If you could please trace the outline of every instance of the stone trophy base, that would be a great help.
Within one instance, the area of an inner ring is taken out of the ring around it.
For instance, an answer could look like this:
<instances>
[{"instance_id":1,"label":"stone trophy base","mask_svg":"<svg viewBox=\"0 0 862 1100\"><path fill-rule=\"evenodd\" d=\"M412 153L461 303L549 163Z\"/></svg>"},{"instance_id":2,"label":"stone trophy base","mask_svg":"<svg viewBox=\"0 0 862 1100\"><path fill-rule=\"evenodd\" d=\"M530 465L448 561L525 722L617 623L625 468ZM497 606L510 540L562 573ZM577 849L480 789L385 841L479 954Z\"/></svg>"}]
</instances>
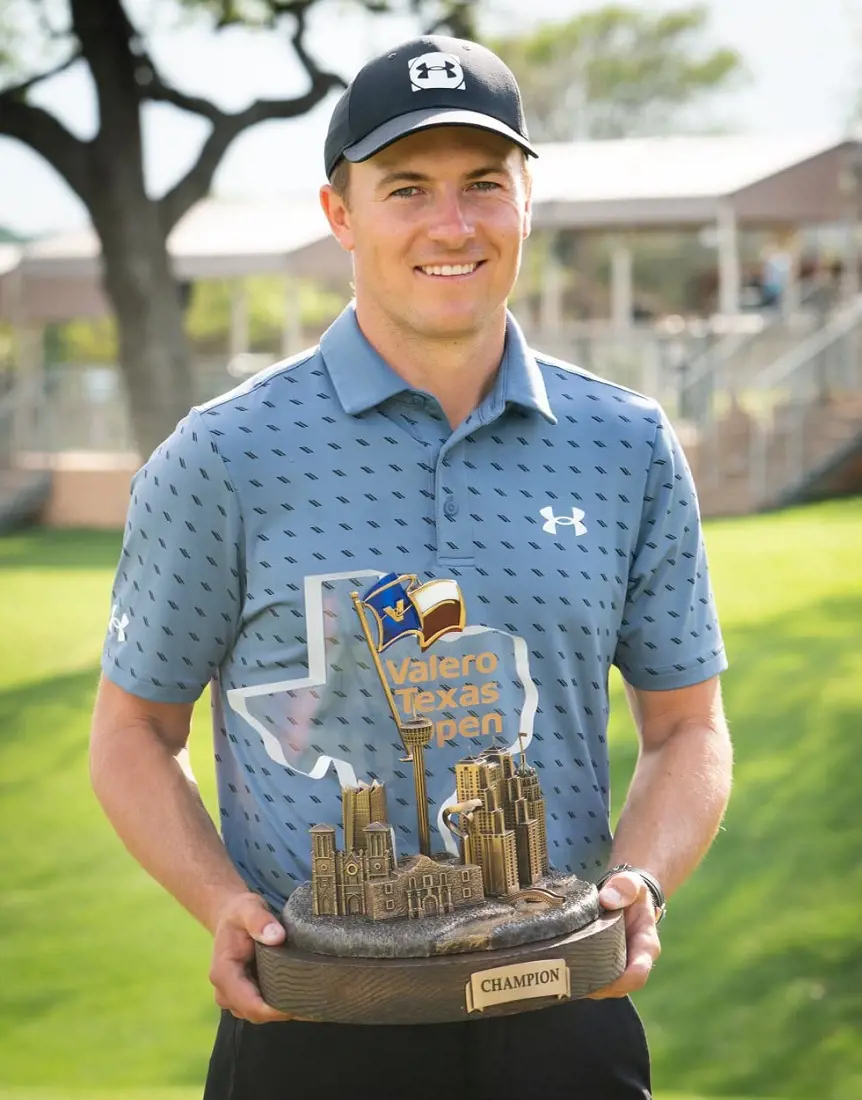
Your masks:
<instances>
[{"instance_id":1,"label":"stone trophy base","mask_svg":"<svg viewBox=\"0 0 862 1100\"><path fill-rule=\"evenodd\" d=\"M470 922L460 922L454 944L448 935L432 949L395 957L371 957L366 954L321 954L290 944L278 947L256 946L257 976L264 999L275 1008L307 1020L372 1025L452 1022L534 1010L582 997L613 982L623 971L627 962L624 913L600 910L594 886L589 888L592 898L581 898L580 910L587 918L565 932L551 920L543 938L539 938L535 913L529 942L500 944L500 937L488 934L488 914L476 913L472 943L480 949L470 949ZM346 928L356 920L365 925L409 926L410 934L423 926L430 932L433 920L374 922L348 917L337 922Z\"/></svg>"}]
</instances>

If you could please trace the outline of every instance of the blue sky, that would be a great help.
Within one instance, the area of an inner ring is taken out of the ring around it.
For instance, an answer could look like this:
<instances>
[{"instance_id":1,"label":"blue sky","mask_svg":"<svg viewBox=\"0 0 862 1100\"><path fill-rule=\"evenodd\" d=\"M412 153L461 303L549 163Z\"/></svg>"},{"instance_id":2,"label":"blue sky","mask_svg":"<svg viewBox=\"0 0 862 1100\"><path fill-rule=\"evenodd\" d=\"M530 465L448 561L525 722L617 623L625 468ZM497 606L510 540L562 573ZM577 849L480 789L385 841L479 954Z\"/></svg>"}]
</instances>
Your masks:
<instances>
[{"instance_id":1,"label":"blue sky","mask_svg":"<svg viewBox=\"0 0 862 1100\"><path fill-rule=\"evenodd\" d=\"M764 133L841 133L857 88L862 84L862 0L712 0L709 39L712 43L734 46L745 56L749 72L748 83L716 100L712 115L730 128ZM146 11L154 24L153 53L172 81L185 90L214 97L224 108L237 109L256 96L292 95L302 90L303 78L288 48L271 35L231 31L215 37L193 20L177 28L170 0L132 0L132 8ZM321 149L333 97L302 120L261 125L237 140L216 176L215 192L232 197L314 193L321 180ZM0 137L0 223L26 233L43 233L84 223L85 210L48 166L17 142ZM312 24L309 46L323 62L348 76L367 58L414 33L408 21L358 18L339 0L326 0ZM206 132L205 122L162 106L148 109L145 125L148 177L152 193L158 194L181 174ZM50 81L39 90L38 102L56 112L77 133L86 137L95 129L95 104L88 77L79 68ZM488 0L497 13L488 18L489 30L527 25L539 19L561 18L596 5L576 0ZM643 7L672 8L680 5L653 0Z\"/></svg>"}]
</instances>

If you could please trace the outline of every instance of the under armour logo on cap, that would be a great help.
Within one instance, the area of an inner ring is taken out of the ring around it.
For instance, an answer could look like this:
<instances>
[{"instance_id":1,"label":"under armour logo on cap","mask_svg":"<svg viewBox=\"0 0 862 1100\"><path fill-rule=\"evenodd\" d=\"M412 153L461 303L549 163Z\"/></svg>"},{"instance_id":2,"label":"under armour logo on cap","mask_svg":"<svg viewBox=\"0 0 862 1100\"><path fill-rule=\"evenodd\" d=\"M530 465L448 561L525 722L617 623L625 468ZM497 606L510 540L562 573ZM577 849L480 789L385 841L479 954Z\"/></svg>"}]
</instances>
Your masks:
<instances>
[{"instance_id":1,"label":"under armour logo on cap","mask_svg":"<svg viewBox=\"0 0 862 1100\"><path fill-rule=\"evenodd\" d=\"M410 59L409 66L411 85L413 91L442 88L461 90L466 89L463 69L460 60L452 54L440 52L432 52Z\"/></svg>"}]
</instances>

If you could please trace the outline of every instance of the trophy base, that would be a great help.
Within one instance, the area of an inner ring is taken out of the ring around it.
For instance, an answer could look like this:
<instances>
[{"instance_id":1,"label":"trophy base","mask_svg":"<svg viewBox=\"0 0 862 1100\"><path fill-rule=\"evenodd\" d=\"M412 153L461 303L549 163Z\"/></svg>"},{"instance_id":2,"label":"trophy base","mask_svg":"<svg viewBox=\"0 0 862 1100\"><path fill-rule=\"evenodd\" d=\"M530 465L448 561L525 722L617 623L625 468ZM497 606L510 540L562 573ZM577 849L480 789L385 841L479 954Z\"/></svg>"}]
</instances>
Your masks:
<instances>
[{"instance_id":1,"label":"trophy base","mask_svg":"<svg viewBox=\"0 0 862 1100\"><path fill-rule=\"evenodd\" d=\"M597 889L594 885L571 874L549 872L525 892L529 897L512 899L489 897L447 912L436 912L418 919L375 919L365 916L338 917L314 915L312 890L309 884L300 885L290 895L281 914L288 941L296 948L316 954L370 958L418 957L481 952L518 946L564 936L584 927L600 915ZM435 863L438 867L451 865L451 861L436 856ZM548 890L554 898L543 897Z\"/></svg>"},{"instance_id":2,"label":"trophy base","mask_svg":"<svg viewBox=\"0 0 862 1100\"><path fill-rule=\"evenodd\" d=\"M340 957L315 954L289 946L270 947L256 944L257 975L263 998L274 1008L306 1020L371 1025L455 1022L540 1009L584 996L613 982L624 971L626 962L625 920L622 911L604 914L577 932L519 946L443 956L377 959Z\"/></svg>"}]
</instances>

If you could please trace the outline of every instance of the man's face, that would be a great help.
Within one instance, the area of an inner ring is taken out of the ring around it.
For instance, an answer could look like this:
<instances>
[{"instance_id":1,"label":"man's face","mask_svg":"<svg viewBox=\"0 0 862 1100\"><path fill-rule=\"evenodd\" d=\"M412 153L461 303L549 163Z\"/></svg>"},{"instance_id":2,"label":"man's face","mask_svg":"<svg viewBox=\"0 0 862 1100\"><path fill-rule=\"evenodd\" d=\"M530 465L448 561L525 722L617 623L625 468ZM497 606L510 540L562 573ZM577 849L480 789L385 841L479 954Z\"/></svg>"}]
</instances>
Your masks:
<instances>
[{"instance_id":1,"label":"man's face","mask_svg":"<svg viewBox=\"0 0 862 1100\"><path fill-rule=\"evenodd\" d=\"M364 313L371 312L409 337L458 339L478 332L502 311L517 276L523 241L529 233L529 200L521 152L514 144L497 135L466 127L440 127L403 138L366 162L351 165L347 202L324 186L321 200L337 239L353 256L357 303Z\"/></svg>"}]
</instances>

